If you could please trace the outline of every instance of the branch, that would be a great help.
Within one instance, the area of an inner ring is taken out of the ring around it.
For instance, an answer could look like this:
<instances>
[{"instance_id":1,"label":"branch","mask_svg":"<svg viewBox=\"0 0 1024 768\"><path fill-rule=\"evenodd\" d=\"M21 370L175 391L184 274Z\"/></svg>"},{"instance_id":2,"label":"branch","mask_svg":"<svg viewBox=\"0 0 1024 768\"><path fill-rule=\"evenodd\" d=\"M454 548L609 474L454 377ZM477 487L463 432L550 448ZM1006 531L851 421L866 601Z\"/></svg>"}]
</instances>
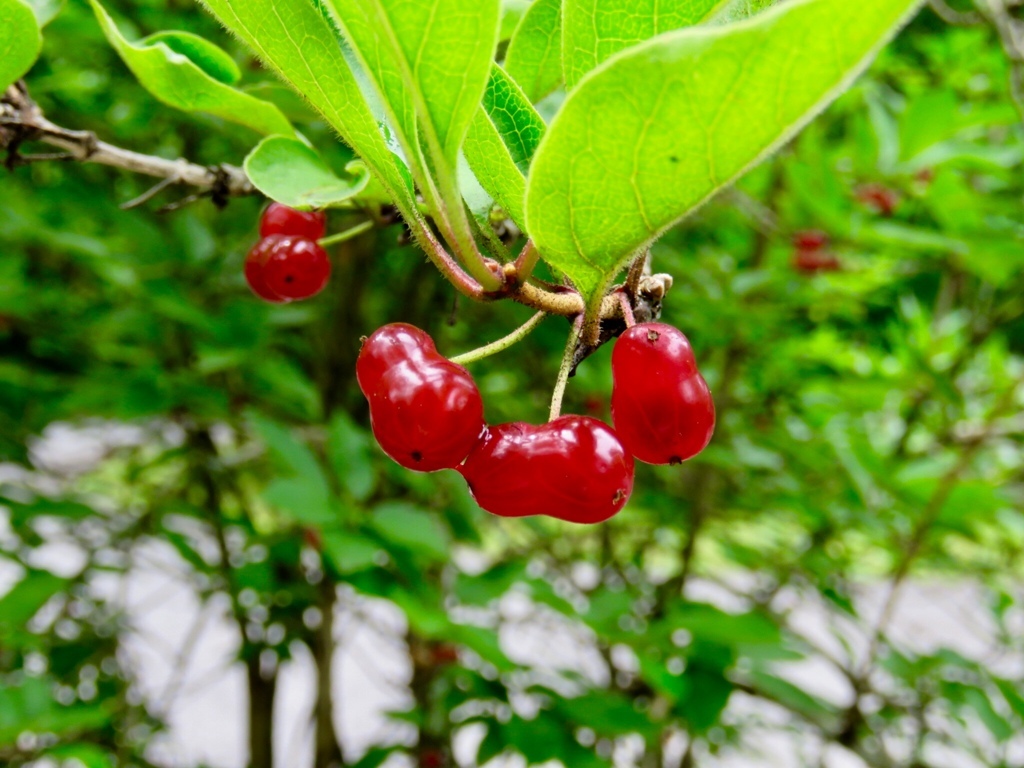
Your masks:
<instances>
[{"instance_id":1,"label":"branch","mask_svg":"<svg viewBox=\"0 0 1024 768\"><path fill-rule=\"evenodd\" d=\"M209 167L196 164L183 159L170 160L118 147L102 141L92 132L67 129L50 122L29 95L22 82L9 87L0 99L0 148L8 151L7 168L35 160L63 159L86 163L96 163L162 179L159 189L174 183L197 187L222 204L228 197L251 195L258 192L240 167L224 164ZM19 146L29 141L42 143L63 150L66 154L22 157L18 153ZM152 195L147 193L141 197L142 203Z\"/></svg>"}]
</instances>

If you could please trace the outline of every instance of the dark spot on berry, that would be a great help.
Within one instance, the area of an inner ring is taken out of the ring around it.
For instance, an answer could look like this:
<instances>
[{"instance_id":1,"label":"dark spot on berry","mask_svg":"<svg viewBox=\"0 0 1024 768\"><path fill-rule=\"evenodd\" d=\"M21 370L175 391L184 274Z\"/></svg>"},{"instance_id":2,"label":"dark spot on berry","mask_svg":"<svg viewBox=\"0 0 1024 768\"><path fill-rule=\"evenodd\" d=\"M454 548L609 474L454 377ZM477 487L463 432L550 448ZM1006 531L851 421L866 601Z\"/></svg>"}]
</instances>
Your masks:
<instances>
[{"instance_id":1,"label":"dark spot on berry","mask_svg":"<svg viewBox=\"0 0 1024 768\"><path fill-rule=\"evenodd\" d=\"M417 463L423 461L423 454L419 451L413 451L411 454L411 458Z\"/></svg>"},{"instance_id":2,"label":"dark spot on berry","mask_svg":"<svg viewBox=\"0 0 1024 768\"><path fill-rule=\"evenodd\" d=\"M669 459L669 465L676 466L682 464L682 459L678 456L674 456Z\"/></svg>"},{"instance_id":3,"label":"dark spot on berry","mask_svg":"<svg viewBox=\"0 0 1024 768\"><path fill-rule=\"evenodd\" d=\"M660 337L660 332L653 330L649 330L647 334L647 340L652 343L655 343Z\"/></svg>"},{"instance_id":4,"label":"dark spot on berry","mask_svg":"<svg viewBox=\"0 0 1024 768\"><path fill-rule=\"evenodd\" d=\"M285 281L286 283L290 283L294 282L294 276L290 275L289 275L285 277Z\"/></svg>"}]
</instances>

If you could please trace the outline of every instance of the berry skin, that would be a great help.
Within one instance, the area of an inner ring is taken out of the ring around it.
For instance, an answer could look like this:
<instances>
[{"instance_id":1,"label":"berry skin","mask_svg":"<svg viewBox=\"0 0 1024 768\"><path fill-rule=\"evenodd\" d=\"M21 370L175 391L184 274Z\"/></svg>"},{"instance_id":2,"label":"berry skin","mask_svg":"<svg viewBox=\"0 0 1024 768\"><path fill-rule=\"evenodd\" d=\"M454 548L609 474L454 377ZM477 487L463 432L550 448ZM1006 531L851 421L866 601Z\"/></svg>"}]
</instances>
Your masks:
<instances>
[{"instance_id":1,"label":"berry skin","mask_svg":"<svg viewBox=\"0 0 1024 768\"><path fill-rule=\"evenodd\" d=\"M488 512L503 517L545 515L578 524L595 524L609 519L622 509L631 495L634 478L634 461L612 429L600 421L586 416L567 415L541 426L519 423L503 424L489 428L460 469L477 503Z\"/></svg>"},{"instance_id":2,"label":"berry skin","mask_svg":"<svg viewBox=\"0 0 1024 768\"><path fill-rule=\"evenodd\" d=\"M795 233L792 240L794 248L800 251L818 251L826 247L829 243L829 237L826 233L819 230L803 230Z\"/></svg>"},{"instance_id":3,"label":"berry skin","mask_svg":"<svg viewBox=\"0 0 1024 768\"><path fill-rule=\"evenodd\" d=\"M272 244L263 264L263 281L269 292L287 300L306 299L318 294L327 284L331 271L331 265L328 255L315 241L297 236L272 235L264 239Z\"/></svg>"},{"instance_id":4,"label":"berry skin","mask_svg":"<svg viewBox=\"0 0 1024 768\"><path fill-rule=\"evenodd\" d=\"M699 373L689 341L677 328L661 323L642 323L631 327L616 341L612 356L613 387L612 400L613 422L623 445L640 461L652 464L678 464L700 453L710 441L715 428L715 406L706 382Z\"/></svg>"},{"instance_id":5,"label":"berry skin","mask_svg":"<svg viewBox=\"0 0 1024 768\"><path fill-rule=\"evenodd\" d=\"M302 237L315 241L320 239L324 236L326 229L326 214L319 212L305 212L294 209L274 201L262 214L260 222L260 237L264 238L273 235L286 235Z\"/></svg>"},{"instance_id":6,"label":"berry skin","mask_svg":"<svg viewBox=\"0 0 1024 768\"><path fill-rule=\"evenodd\" d=\"M358 383L363 394L368 398L372 395L378 382L385 372L398 363L410 360L420 361L427 358L440 357L430 336L422 330L411 325L403 323L393 323L380 328L364 341L356 365L356 374Z\"/></svg>"},{"instance_id":7,"label":"berry skin","mask_svg":"<svg viewBox=\"0 0 1024 768\"><path fill-rule=\"evenodd\" d=\"M899 195L894 191L883 185L873 183L860 186L856 192L857 200L873 210L878 214L884 217L892 217L900 203Z\"/></svg>"},{"instance_id":8,"label":"berry skin","mask_svg":"<svg viewBox=\"0 0 1024 768\"><path fill-rule=\"evenodd\" d=\"M246 257L244 269L245 278L251 289L257 296L269 302L276 303L283 303L287 301L269 289L265 283L264 274L265 263L275 243L273 239L262 239L252 248Z\"/></svg>"},{"instance_id":9,"label":"berry skin","mask_svg":"<svg viewBox=\"0 0 1024 768\"><path fill-rule=\"evenodd\" d=\"M382 449L401 466L417 471L428 472L457 467L471 451L484 429L482 397L468 370L435 354L420 360L406 360L390 367L379 379L369 399L372 431Z\"/></svg>"},{"instance_id":10,"label":"berry skin","mask_svg":"<svg viewBox=\"0 0 1024 768\"><path fill-rule=\"evenodd\" d=\"M841 263L835 255L829 252L807 251L797 251L793 258L793 267L798 271L808 274L813 274L819 272L827 272L840 271L842 267Z\"/></svg>"}]
</instances>

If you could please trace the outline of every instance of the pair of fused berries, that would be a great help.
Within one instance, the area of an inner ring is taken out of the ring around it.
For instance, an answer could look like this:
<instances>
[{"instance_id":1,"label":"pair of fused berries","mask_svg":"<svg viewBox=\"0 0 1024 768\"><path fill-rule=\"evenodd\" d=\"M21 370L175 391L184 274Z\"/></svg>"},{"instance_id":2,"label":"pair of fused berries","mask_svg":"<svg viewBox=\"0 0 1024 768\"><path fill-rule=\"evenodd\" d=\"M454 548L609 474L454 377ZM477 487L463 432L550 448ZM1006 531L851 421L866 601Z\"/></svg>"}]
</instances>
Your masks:
<instances>
[{"instance_id":1,"label":"pair of fused berries","mask_svg":"<svg viewBox=\"0 0 1024 768\"><path fill-rule=\"evenodd\" d=\"M622 510L633 490L634 457L653 464L678 463L699 453L711 439L715 422L714 404L705 381L698 372L691 348L682 332L661 323L646 323L629 328L618 341L613 356L614 389L612 407L616 430L591 416L565 415L541 426L521 422L486 426L479 391L467 370L440 356L428 334L406 323L384 326L365 341L356 368L358 383L369 401L372 431L384 451L402 466L421 471L456 468L466 480L477 503L488 512L505 517L544 515L576 523L600 523Z\"/></svg>"},{"instance_id":2,"label":"pair of fused berries","mask_svg":"<svg viewBox=\"0 0 1024 768\"><path fill-rule=\"evenodd\" d=\"M260 240L250 251L245 262L245 277L252 291L261 298L271 303L283 303L313 297L326 286L332 270L327 252L316 242L325 235L326 215L319 212L303 212L273 202L262 215L260 225Z\"/></svg>"},{"instance_id":3,"label":"pair of fused berries","mask_svg":"<svg viewBox=\"0 0 1024 768\"><path fill-rule=\"evenodd\" d=\"M794 253L793 258L793 267L800 272L811 274L819 272L836 271L841 270L842 266L837 256L829 250L830 239L826 233L816 230L804 230L796 233L793 238Z\"/></svg>"}]
</instances>

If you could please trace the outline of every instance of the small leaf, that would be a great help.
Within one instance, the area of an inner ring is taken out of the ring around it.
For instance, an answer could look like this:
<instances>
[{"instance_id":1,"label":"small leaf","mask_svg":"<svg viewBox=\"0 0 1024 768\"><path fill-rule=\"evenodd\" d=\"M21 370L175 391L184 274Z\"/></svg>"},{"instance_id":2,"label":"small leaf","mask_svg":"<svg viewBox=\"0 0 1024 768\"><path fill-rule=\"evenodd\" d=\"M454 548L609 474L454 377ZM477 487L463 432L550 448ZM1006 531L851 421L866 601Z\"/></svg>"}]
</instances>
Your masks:
<instances>
[{"instance_id":1,"label":"small leaf","mask_svg":"<svg viewBox=\"0 0 1024 768\"><path fill-rule=\"evenodd\" d=\"M520 228L525 228L525 203L526 175L533 156L546 128L545 124L516 84L500 67L494 66L481 106L471 125L463 147L466 158L480 183Z\"/></svg>"},{"instance_id":2,"label":"small leaf","mask_svg":"<svg viewBox=\"0 0 1024 768\"><path fill-rule=\"evenodd\" d=\"M336 474L345 490L357 501L365 501L372 493L376 485L376 477L370 450L370 442L365 433L360 430L344 412L339 412L333 419L329 427L328 448L328 456L333 470Z\"/></svg>"},{"instance_id":3,"label":"small leaf","mask_svg":"<svg viewBox=\"0 0 1024 768\"><path fill-rule=\"evenodd\" d=\"M228 85L236 85L241 78L241 72L233 59L223 50L206 39L192 33L180 31L165 31L153 34L140 41L140 45L153 46L162 43L175 52L185 57L213 78Z\"/></svg>"},{"instance_id":4,"label":"small leaf","mask_svg":"<svg viewBox=\"0 0 1024 768\"><path fill-rule=\"evenodd\" d=\"M55 595L67 586L69 580L57 576L47 571L29 571L25 577L0 599L0 634L21 628Z\"/></svg>"},{"instance_id":5,"label":"small leaf","mask_svg":"<svg viewBox=\"0 0 1024 768\"><path fill-rule=\"evenodd\" d=\"M562 82L562 21L561 0L535 0L516 29L509 45L504 63L505 70L520 86L530 101L536 103L555 90Z\"/></svg>"},{"instance_id":6,"label":"small leaf","mask_svg":"<svg viewBox=\"0 0 1024 768\"><path fill-rule=\"evenodd\" d=\"M432 513L405 502L389 502L376 507L370 523L385 540L413 552L438 560L443 560L449 557L449 534Z\"/></svg>"},{"instance_id":7,"label":"small leaf","mask_svg":"<svg viewBox=\"0 0 1024 768\"><path fill-rule=\"evenodd\" d=\"M266 443L279 470L283 476L275 478L269 483L263 494L264 500L287 513L290 518L302 524L311 525L320 525L334 522L336 515L328 481L313 452L286 428L256 413L250 413L248 417Z\"/></svg>"},{"instance_id":8,"label":"small leaf","mask_svg":"<svg viewBox=\"0 0 1024 768\"><path fill-rule=\"evenodd\" d=\"M189 112L204 112L245 126L264 134L293 134L292 126L277 107L235 89L210 75L204 67L213 66L214 57L210 53L212 42L201 46L184 33L174 33L175 44L184 51L200 53L204 66L200 66L185 54L172 48L166 41L130 43L122 36L114 22L97 0L90 0L97 18L109 42L143 87L159 100L172 107ZM221 58L215 68L223 76L224 63Z\"/></svg>"},{"instance_id":9,"label":"small leaf","mask_svg":"<svg viewBox=\"0 0 1024 768\"><path fill-rule=\"evenodd\" d=\"M680 604L673 608L666 619L672 626L685 629L696 639L727 646L748 645L777 645L781 643L781 634L779 628L767 617L759 613L729 614L711 605L700 603Z\"/></svg>"},{"instance_id":10,"label":"small leaf","mask_svg":"<svg viewBox=\"0 0 1024 768\"><path fill-rule=\"evenodd\" d=\"M36 15L31 7L20 0L0 0L0 93L29 70L39 56L42 44L42 37Z\"/></svg>"},{"instance_id":11,"label":"small leaf","mask_svg":"<svg viewBox=\"0 0 1024 768\"><path fill-rule=\"evenodd\" d=\"M567 274L581 291L592 299L634 254L786 141L849 85L918 6L921 0L867 0L853 5L846 0L792 0L742 23L718 27L702 27L668 32L617 55L591 72L568 98L539 147L532 166L527 193L527 229L546 261Z\"/></svg>"},{"instance_id":12,"label":"small leaf","mask_svg":"<svg viewBox=\"0 0 1024 768\"><path fill-rule=\"evenodd\" d=\"M563 4L563 70L567 87L572 90L585 74L616 53L663 33L703 23L728 6L733 0L567 0Z\"/></svg>"},{"instance_id":13,"label":"small leaf","mask_svg":"<svg viewBox=\"0 0 1024 768\"><path fill-rule=\"evenodd\" d=\"M289 206L302 209L321 208L344 203L364 189L368 181L368 176L365 172L351 179L342 179L335 175L313 149L301 141L285 136L271 136L262 140L245 159L244 169L254 185L271 199Z\"/></svg>"},{"instance_id":14,"label":"small leaf","mask_svg":"<svg viewBox=\"0 0 1024 768\"><path fill-rule=\"evenodd\" d=\"M770 699L777 702L793 711L818 721L835 717L838 713L835 707L829 703L806 692L792 683L777 676L762 670L755 670L750 673L751 685Z\"/></svg>"},{"instance_id":15,"label":"small leaf","mask_svg":"<svg viewBox=\"0 0 1024 768\"><path fill-rule=\"evenodd\" d=\"M323 533L323 549L339 574L346 575L359 572L375 566L377 558L382 548L375 542L361 535L346 531L332 530Z\"/></svg>"},{"instance_id":16,"label":"small leaf","mask_svg":"<svg viewBox=\"0 0 1024 768\"><path fill-rule=\"evenodd\" d=\"M404 163L388 146L379 123L363 96L361 89L330 23L307 0L252 0L242 3L225 0L201 0L227 28L241 38L258 56L310 102L360 156L391 198L407 216L415 214L416 206L411 177Z\"/></svg>"}]
</instances>

